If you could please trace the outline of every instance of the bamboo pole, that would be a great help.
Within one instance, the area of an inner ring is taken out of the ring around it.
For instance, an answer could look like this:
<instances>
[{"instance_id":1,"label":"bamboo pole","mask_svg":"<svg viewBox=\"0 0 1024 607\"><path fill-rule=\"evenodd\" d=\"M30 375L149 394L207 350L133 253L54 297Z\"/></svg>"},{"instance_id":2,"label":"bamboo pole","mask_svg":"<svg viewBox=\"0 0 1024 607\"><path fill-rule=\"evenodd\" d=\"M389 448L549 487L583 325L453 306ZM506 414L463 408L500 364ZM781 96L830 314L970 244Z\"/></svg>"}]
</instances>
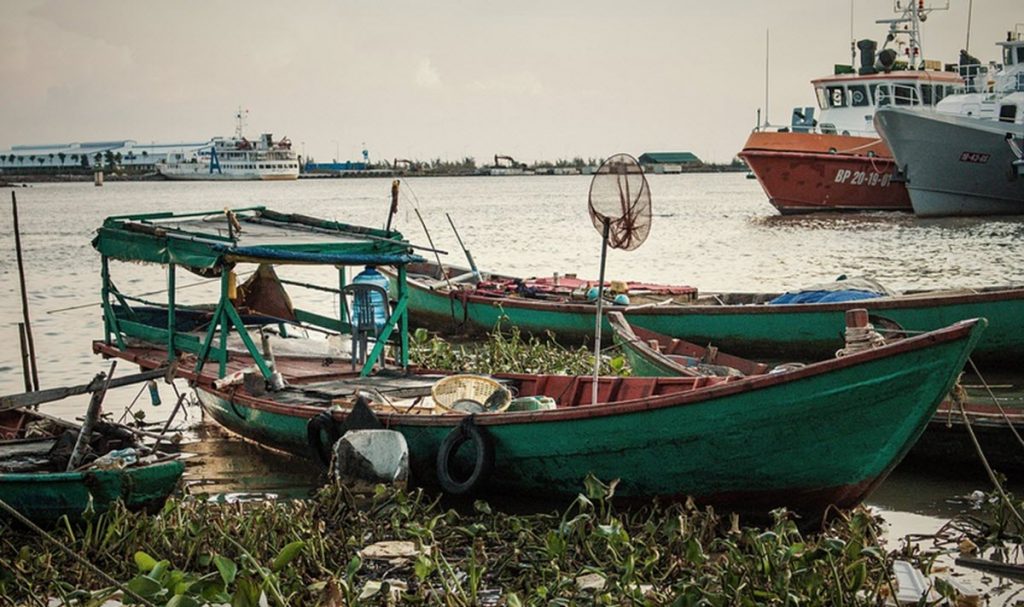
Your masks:
<instances>
[{"instance_id":1,"label":"bamboo pole","mask_svg":"<svg viewBox=\"0 0 1024 607\"><path fill-rule=\"evenodd\" d=\"M20 350L25 388L25 392L32 392L31 369L27 345L27 341L24 323L18 323L19 333Z\"/></svg>"},{"instance_id":2,"label":"bamboo pole","mask_svg":"<svg viewBox=\"0 0 1024 607\"><path fill-rule=\"evenodd\" d=\"M16 194L12 191L12 201L13 229L15 237L15 244L24 321L26 342L30 361L30 373L32 381L31 390L36 391L40 390L37 368L37 361L31 327L22 250L16 198Z\"/></svg>"}]
</instances>

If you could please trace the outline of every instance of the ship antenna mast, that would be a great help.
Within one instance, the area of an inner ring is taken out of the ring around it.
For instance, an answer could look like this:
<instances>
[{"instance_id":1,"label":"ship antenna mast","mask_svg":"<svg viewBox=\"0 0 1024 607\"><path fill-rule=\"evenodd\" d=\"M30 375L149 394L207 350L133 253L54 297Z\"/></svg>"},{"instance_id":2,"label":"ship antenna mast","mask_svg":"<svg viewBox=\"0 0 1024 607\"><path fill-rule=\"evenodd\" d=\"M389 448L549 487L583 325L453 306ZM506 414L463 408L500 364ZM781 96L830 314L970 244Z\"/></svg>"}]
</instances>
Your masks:
<instances>
[{"instance_id":1,"label":"ship antenna mast","mask_svg":"<svg viewBox=\"0 0 1024 607\"><path fill-rule=\"evenodd\" d=\"M243 132L245 125L245 119L250 111L246 110L243 110L240 105L235 115L236 121L236 126L235 135L237 139L243 139Z\"/></svg>"},{"instance_id":2,"label":"ship antenna mast","mask_svg":"<svg viewBox=\"0 0 1024 607\"><path fill-rule=\"evenodd\" d=\"M923 56L921 52L921 42L920 23L926 21L930 13L936 10L949 10L949 1L947 0L944 6L925 6L925 0L895 0L895 12L901 13L899 17L877 20L877 24L889 24L889 31L884 48L891 42L896 41L898 35L906 35L908 39L906 43L908 47L906 52L907 64L910 69L920 69L923 64ZM903 44L901 40L896 44Z\"/></svg>"}]
</instances>

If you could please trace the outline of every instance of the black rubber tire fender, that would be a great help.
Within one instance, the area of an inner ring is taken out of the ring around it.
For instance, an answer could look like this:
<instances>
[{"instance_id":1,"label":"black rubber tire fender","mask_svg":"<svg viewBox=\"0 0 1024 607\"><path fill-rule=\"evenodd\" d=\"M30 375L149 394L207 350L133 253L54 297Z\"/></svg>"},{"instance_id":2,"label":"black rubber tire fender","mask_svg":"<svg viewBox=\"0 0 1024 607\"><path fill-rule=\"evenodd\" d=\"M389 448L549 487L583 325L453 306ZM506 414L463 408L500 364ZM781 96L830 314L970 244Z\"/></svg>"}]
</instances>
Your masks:
<instances>
[{"instance_id":1,"label":"black rubber tire fender","mask_svg":"<svg viewBox=\"0 0 1024 607\"><path fill-rule=\"evenodd\" d=\"M307 423L307 440L312 457L324 471L329 468L332 456L332 448L340 437L340 431L337 424L329 411L322 411L310 419ZM323 440L325 434L329 442L325 444Z\"/></svg>"},{"instance_id":2,"label":"black rubber tire fender","mask_svg":"<svg viewBox=\"0 0 1024 607\"><path fill-rule=\"evenodd\" d=\"M436 473L441 488L447 493L453 495L468 495L481 488L491 475L494 465L494 448L493 441L487 430L477 425L472 415L467 417L443 439L437 454L436 465ZM451 466L453 458L461 446L469 440L474 444L476 455L472 472L465 480L460 481L453 478Z\"/></svg>"}]
</instances>

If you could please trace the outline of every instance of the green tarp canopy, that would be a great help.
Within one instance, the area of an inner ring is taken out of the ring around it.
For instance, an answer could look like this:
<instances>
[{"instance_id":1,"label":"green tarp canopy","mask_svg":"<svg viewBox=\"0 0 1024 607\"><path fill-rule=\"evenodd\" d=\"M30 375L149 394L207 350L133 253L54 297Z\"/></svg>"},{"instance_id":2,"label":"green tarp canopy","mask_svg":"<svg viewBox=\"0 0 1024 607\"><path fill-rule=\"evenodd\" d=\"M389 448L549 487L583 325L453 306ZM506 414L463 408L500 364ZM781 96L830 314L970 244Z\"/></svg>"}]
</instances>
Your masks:
<instances>
[{"instance_id":1,"label":"green tarp canopy","mask_svg":"<svg viewBox=\"0 0 1024 607\"><path fill-rule=\"evenodd\" d=\"M399 233L314 218L302 215L278 213L261 206L237 210L179 214L167 213L107 217L92 243L102 255L116 260L178 265L200 269L209 269L236 262L293 264L376 265L399 265L423 261Z\"/></svg>"}]
</instances>

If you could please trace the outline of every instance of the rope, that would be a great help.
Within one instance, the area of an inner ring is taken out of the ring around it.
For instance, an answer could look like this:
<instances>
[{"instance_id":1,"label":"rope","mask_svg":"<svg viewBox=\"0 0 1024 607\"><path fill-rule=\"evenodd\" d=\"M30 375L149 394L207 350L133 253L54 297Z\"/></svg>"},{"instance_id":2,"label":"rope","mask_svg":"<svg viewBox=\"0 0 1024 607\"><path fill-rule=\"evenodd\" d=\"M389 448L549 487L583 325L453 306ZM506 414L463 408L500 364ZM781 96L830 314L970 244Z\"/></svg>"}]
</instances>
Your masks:
<instances>
[{"instance_id":1,"label":"rope","mask_svg":"<svg viewBox=\"0 0 1024 607\"><path fill-rule=\"evenodd\" d=\"M38 526L0 498L0 507L13 517L55 545L62 551L106 581L119 589L134 600L139 602L149 607L157 607L154 603L144 598L101 570L82 556L75 552Z\"/></svg>"},{"instance_id":2,"label":"rope","mask_svg":"<svg viewBox=\"0 0 1024 607\"><path fill-rule=\"evenodd\" d=\"M117 423L121 423L125 420L127 416L131 411L143 393L148 387L148 382L143 382L141 388L137 394L131 402L124 410L121 415L118 419Z\"/></svg>"},{"instance_id":3,"label":"rope","mask_svg":"<svg viewBox=\"0 0 1024 607\"><path fill-rule=\"evenodd\" d=\"M993 403L1000 412L1003 418L1007 423L1010 429L1020 444L1024 447L1024 440L1018 432L1013 423L1004 409L999 403L997 398L971 358L968 359L969 364L982 383Z\"/></svg>"},{"instance_id":4,"label":"rope","mask_svg":"<svg viewBox=\"0 0 1024 607\"><path fill-rule=\"evenodd\" d=\"M1014 506L1008 495L1007 495L985 456L968 417L964 405L966 390L959 384L959 378L951 393L953 399L957 404L970 438L983 465L991 481L1005 504L1009 510L1021 525L1024 526L1024 519Z\"/></svg>"},{"instance_id":5,"label":"rope","mask_svg":"<svg viewBox=\"0 0 1024 607\"><path fill-rule=\"evenodd\" d=\"M872 141L849 149L841 150L837 150L836 154L846 154L850 153L855 152L862 149L868 148L877 144L877 141Z\"/></svg>"},{"instance_id":6,"label":"rope","mask_svg":"<svg viewBox=\"0 0 1024 607\"><path fill-rule=\"evenodd\" d=\"M874 330L874 326L869 323L864 327L847 327L845 331L845 338L846 346L836 352L836 357L842 357L846 356L885 345L885 339L881 334Z\"/></svg>"}]
</instances>

